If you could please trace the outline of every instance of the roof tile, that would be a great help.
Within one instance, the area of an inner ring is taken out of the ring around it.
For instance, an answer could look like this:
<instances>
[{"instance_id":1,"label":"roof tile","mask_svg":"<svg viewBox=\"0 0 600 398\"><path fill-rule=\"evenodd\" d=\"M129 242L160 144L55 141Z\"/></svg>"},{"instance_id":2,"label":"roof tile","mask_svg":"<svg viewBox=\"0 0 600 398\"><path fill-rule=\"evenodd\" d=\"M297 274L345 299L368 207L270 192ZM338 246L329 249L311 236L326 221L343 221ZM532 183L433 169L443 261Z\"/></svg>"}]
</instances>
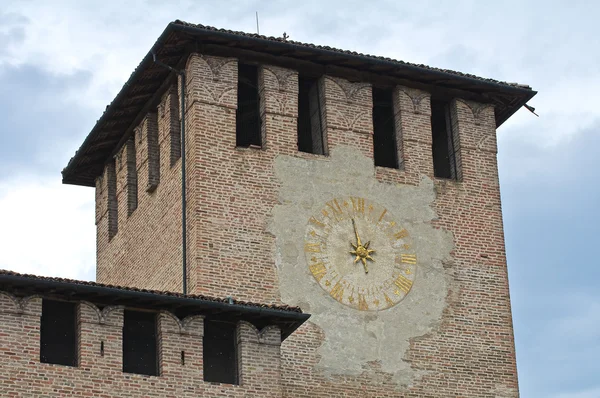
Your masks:
<instances>
[{"instance_id":1,"label":"roof tile","mask_svg":"<svg viewBox=\"0 0 600 398\"><path fill-rule=\"evenodd\" d=\"M17 277L29 278L33 280L42 281L60 282L78 285L84 285L105 288L117 289L125 291L143 292L153 294L160 296L166 296L196 299L200 300L233 304L251 307L268 308L283 311L302 313L301 308L285 305L274 305L250 302L232 299L231 303L229 298L218 298L209 296L189 294L185 295L181 293L166 291L162 291L106 284L88 281L77 280L57 277L47 277L29 274L18 273L13 271L0 269L0 275L19 276Z\"/></svg>"}]
</instances>

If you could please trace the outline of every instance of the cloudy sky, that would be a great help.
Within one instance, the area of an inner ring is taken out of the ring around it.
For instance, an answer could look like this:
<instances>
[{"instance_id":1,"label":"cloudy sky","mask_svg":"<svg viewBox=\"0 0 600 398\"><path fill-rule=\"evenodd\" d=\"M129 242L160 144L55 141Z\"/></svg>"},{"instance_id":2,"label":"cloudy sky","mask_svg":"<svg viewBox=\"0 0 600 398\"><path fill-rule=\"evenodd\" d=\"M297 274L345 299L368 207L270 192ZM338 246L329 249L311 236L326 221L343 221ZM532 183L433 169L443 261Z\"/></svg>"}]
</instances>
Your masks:
<instances>
[{"instance_id":1,"label":"cloudy sky","mask_svg":"<svg viewBox=\"0 0 600 398\"><path fill-rule=\"evenodd\" d=\"M598 48L600 6L588 1L418 1L222 1L66 1L0 0L0 269L93 280L95 264L94 189L61 185L61 171L102 113L170 20L178 19L237 30L255 32L255 11L259 11L261 33L280 37L284 31L294 40L326 45L467 72L506 81L529 84L540 93L529 103L537 108L540 119L523 109L499 129L499 161L521 397L600 398L600 262L598 258L600 188L596 174L600 167L600 52Z\"/></svg>"}]
</instances>

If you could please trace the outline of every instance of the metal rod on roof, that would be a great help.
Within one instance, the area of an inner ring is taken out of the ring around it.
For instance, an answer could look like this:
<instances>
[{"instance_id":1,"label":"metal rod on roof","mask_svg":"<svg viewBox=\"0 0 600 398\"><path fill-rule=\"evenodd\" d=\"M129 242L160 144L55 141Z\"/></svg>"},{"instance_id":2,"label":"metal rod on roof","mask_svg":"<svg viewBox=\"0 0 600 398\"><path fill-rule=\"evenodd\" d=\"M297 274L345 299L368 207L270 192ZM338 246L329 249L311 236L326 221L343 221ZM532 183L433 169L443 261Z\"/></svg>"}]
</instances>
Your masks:
<instances>
[{"instance_id":1,"label":"metal rod on roof","mask_svg":"<svg viewBox=\"0 0 600 398\"><path fill-rule=\"evenodd\" d=\"M186 83L186 77L185 70L177 70L166 64L156 59L156 54L152 51L153 62L179 75L181 79L181 95L180 93L181 105L180 115L181 121L180 135L181 145L181 179L182 177L181 188L182 216L182 286L183 294L187 296L187 227L186 212L187 208L186 193L186 180L185 133L185 105Z\"/></svg>"},{"instance_id":2,"label":"metal rod on roof","mask_svg":"<svg viewBox=\"0 0 600 398\"><path fill-rule=\"evenodd\" d=\"M256 24L257 34L260 34L259 29L259 20L258 13L256 10Z\"/></svg>"}]
</instances>

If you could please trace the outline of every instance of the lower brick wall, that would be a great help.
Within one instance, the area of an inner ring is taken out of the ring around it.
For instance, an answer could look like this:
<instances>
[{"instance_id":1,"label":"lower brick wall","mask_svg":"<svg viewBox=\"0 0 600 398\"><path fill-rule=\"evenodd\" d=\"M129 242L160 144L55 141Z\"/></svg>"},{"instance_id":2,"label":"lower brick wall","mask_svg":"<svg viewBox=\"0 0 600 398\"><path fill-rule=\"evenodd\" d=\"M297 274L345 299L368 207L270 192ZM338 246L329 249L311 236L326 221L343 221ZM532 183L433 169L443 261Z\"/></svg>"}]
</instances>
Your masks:
<instances>
[{"instance_id":1,"label":"lower brick wall","mask_svg":"<svg viewBox=\"0 0 600 398\"><path fill-rule=\"evenodd\" d=\"M280 375L280 330L276 327L268 327L259 332L253 325L242 321L238 327L241 385L231 385L203 382L202 352L203 318L199 316L192 316L181 321L172 314L164 312L158 316L160 376L147 376L122 372L122 343L123 307L106 307L101 310L91 303L82 302L79 306L79 367L40 363L40 333L41 297L31 297L22 299L0 292L0 396L5 397L146 397L282 397ZM185 365L181 361L181 350L185 351ZM101 342L104 342L104 351L101 353Z\"/></svg>"}]
</instances>

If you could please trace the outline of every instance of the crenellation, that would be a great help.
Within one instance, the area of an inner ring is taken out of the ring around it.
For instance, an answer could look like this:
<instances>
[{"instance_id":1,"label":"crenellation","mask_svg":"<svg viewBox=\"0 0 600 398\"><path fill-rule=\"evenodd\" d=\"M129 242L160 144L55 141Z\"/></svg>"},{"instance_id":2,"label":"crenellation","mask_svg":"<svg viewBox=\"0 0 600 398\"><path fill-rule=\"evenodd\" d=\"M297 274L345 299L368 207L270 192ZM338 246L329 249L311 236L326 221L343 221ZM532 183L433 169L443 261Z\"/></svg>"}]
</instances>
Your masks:
<instances>
[{"instance_id":1,"label":"crenellation","mask_svg":"<svg viewBox=\"0 0 600 398\"><path fill-rule=\"evenodd\" d=\"M71 393L86 390L104 391L102 396L109 396L104 389L110 386L113 397L127 397L139 394L157 394L161 396L193 397L198 396L230 396L242 398L255 393L263 397L282 397L279 350L281 343L281 330L275 326L268 326L259 332L255 326L245 321L240 321L238 326L239 364L240 379L246 380L238 385L233 385L205 382L203 378L203 315L190 315L181 320L169 311L157 311L160 372L158 376L147 376L123 372L122 338L124 306L108 306L100 310L96 304L88 301L80 301L78 307L78 365L73 367L40 362L40 323L42 297L30 296L20 299L26 304L24 313L16 313L11 293L0 292L0 334L7 343L0 346L0 354L11 360L11 365L0 367L0 380L6 388L6 382L13 374L11 369L18 370L22 377L27 377L30 383L13 385L15 396L21 396L25 393L41 395L45 388L62 389L68 385Z\"/></svg>"},{"instance_id":2,"label":"crenellation","mask_svg":"<svg viewBox=\"0 0 600 398\"><path fill-rule=\"evenodd\" d=\"M322 85L324 100L323 113L324 111L325 132L330 152L338 145L357 147L362 151L365 156L373 158L372 117L372 102L370 85L366 86L358 83L345 82L347 86L358 85L359 88L347 94L340 85L340 79L334 80L325 75Z\"/></svg>"},{"instance_id":3,"label":"crenellation","mask_svg":"<svg viewBox=\"0 0 600 398\"><path fill-rule=\"evenodd\" d=\"M298 96L298 72L276 67L266 65L261 68L261 92L263 92L262 102L261 106L264 106L264 111L271 114L284 117L297 118Z\"/></svg>"},{"instance_id":4,"label":"crenellation","mask_svg":"<svg viewBox=\"0 0 600 398\"><path fill-rule=\"evenodd\" d=\"M403 126L402 122L403 112L402 107L400 102L402 98L400 98L403 93L399 87L395 86L392 90L393 111L394 115L394 130L396 142L397 152L398 170L404 170L405 166L404 143L404 130L402 130L408 126ZM403 111L406 112L406 109Z\"/></svg>"},{"instance_id":5,"label":"crenellation","mask_svg":"<svg viewBox=\"0 0 600 398\"><path fill-rule=\"evenodd\" d=\"M471 184L484 185L492 187L496 190L499 183L497 171L497 148L496 131L494 119L494 108L485 104L479 104L471 101L455 100L456 108L456 129L460 144L460 154L462 175L465 180L469 180Z\"/></svg>"},{"instance_id":6,"label":"crenellation","mask_svg":"<svg viewBox=\"0 0 600 398\"><path fill-rule=\"evenodd\" d=\"M342 79L335 79L325 76L324 93L326 101L325 106L327 114L327 124L328 128L355 132L372 135L372 106L371 87L369 84L353 83L348 82ZM339 85L344 81L344 89Z\"/></svg>"},{"instance_id":7,"label":"crenellation","mask_svg":"<svg viewBox=\"0 0 600 398\"><path fill-rule=\"evenodd\" d=\"M237 337L239 350L240 364L240 383L250 385L256 389L257 396L266 397L280 397L282 393L281 378L281 361L280 346L281 342L280 331L277 327L272 327L268 330L259 331L255 326L247 322L241 321L238 324L238 332ZM260 335L264 332L265 336ZM258 379L262 382L257 383Z\"/></svg>"},{"instance_id":8,"label":"crenellation","mask_svg":"<svg viewBox=\"0 0 600 398\"><path fill-rule=\"evenodd\" d=\"M197 53L193 53L189 58L186 67L188 81L187 82L189 96L186 100L188 109L197 101L226 107L236 109L237 91L237 86L230 83L237 81L237 60L233 58L226 58L210 56L203 56Z\"/></svg>"},{"instance_id":9,"label":"crenellation","mask_svg":"<svg viewBox=\"0 0 600 398\"><path fill-rule=\"evenodd\" d=\"M174 166L181 156L181 126L180 103L180 98L178 94L178 88L175 84L171 85L163 97L159 106L163 107L163 114L159 122L159 127L162 132L160 135L161 151L169 156L162 156L163 162L161 165L161 170L168 170L168 168Z\"/></svg>"},{"instance_id":10,"label":"crenellation","mask_svg":"<svg viewBox=\"0 0 600 398\"><path fill-rule=\"evenodd\" d=\"M105 167L102 174L95 180L95 225L98 225L101 219L106 216L108 210L107 189L107 180L106 176L107 168Z\"/></svg>"},{"instance_id":11,"label":"crenellation","mask_svg":"<svg viewBox=\"0 0 600 398\"><path fill-rule=\"evenodd\" d=\"M264 111L261 115L263 122L264 136L267 144L266 149L275 153L282 153L293 154L297 153L297 138L298 86L298 73L290 70L266 65L262 69L260 77L261 87L261 110L264 106Z\"/></svg>"},{"instance_id":12,"label":"crenellation","mask_svg":"<svg viewBox=\"0 0 600 398\"><path fill-rule=\"evenodd\" d=\"M129 193L128 174L129 168L127 163L128 159L127 142L116 154L114 157L116 176L116 197L118 218L117 216L118 229L122 229L125 224L130 213L129 210Z\"/></svg>"},{"instance_id":13,"label":"crenellation","mask_svg":"<svg viewBox=\"0 0 600 398\"><path fill-rule=\"evenodd\" d=\"M400 86L396 86L394 90L394 99L397 133L401 132L402 161L403 169L405 173L406 183L417 184L423 175L433 177L433 161L431 149L432 144L431 125L431 118L430 97L429 93ZM418 106L415 106L414 98L419 98Z\"/></svg>"},{"instance_id":14,"label":"crenellation","mask_svg":"<svg viewBox=\"0 0 600 398\"><path fill-rule=\"evenodd\" d=\"M494 110L493 106L486 104L476 103L472 101L457 99L456 104L457 116L458 120L457 125L461 138L463 147L469 150L480 150L497 154L496 132Z\"/></svg>"},{"instance_id":15,"label":"crenellation","mask_svg":"<svg viewBox=\"0 0 600 398\"><path fill-rule=\"evenodd\" d=\"M100 311L91 303L80 303L79 308L79 367L92 370L97 369L100 371L117 373L122 371L123 364L122 355L122 341L121 337L123 325L123 307L113 307L103 316L106 309ZM109 313L111 316L104 316Z\"/></svg>"}]
</instances>

